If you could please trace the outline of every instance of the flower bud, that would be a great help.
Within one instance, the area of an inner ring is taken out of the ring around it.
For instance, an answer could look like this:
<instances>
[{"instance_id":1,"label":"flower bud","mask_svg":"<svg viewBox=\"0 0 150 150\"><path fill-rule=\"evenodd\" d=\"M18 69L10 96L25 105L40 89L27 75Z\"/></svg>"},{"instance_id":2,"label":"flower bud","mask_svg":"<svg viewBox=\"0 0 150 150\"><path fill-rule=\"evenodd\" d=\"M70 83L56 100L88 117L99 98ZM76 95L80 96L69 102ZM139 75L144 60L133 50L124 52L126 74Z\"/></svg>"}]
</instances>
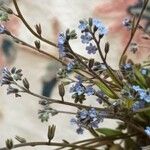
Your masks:
<instances>
[{"instance_id":1,"label":"flower bud","mask_svg":"<svg viewBox=\"0 0 150 150\"><path fill-rule=\"evenodd\" d=\"M41 35L42 31L41 26L40 24L36 24L35 27L36 30L39 35Z\"/></svg>"},{"instance_id":2,"label":"flower bud","mask_svg":"<svg viewBox=\"0 0 150 150\"><path fill-rule=\"evenodd\" d=\"M65 89L63 83L62 83L58 86L59 92L60 97L61 96L63 102L63 98L65 94Z\"/></svg>"},{"instance_id":3,"label":"flower bud","mask_svg":"<svg viewBox=\"0 0 150 150\"><path fill-rule=\"evenodd\" d=\"M28 81L25 77L23 80L23 84L26 89L29 89L30 86Z\"/></svg>"},{"instance_id":4,"label":"flower bud","mask_svg":"<svg viewBox=\"0 0 150 150\"><path fill-rule=\"evenodd\" d=\"M6 146L9 150L13 148L13 143L12 139L7 139L5 143L6 143Z\"/></svg>"},{"instance_id":5,"label":"flower bud","mask_svg":"<svg viewBox=\"0 0 150 150\"><path fill-rule=\"evenodd\" d=\"M88 66L90 67L88 68L92 68L94 64L94 59L90 59L89 62Z\"/></svg>"},{"instance_id":6,"label":"flower bud","mask_svg":"<svg viewBox=\"0 0 150 150\"><path fill-rule=\"evenodd\" d=\"M110 46L108 42L106 43L105 44L105 50L104 48L106 55L109 51L109 48Z\"/></svg>"},{"instance_id":7,"label":"flower bud","mask_svg":"<svg viewBox=\"0 0 150 150\"><path fill-rule=\"evenodd\" d=\"M26 139L19 136L16 136L15 139L21 143L26 143Z\"/></svg>"},{"instance_id":8,"label":"flower bud","mask_svg":"<svg viewBox=\"0 0 150 150\"><path fill-rule=\"evenodd\" d=\"M37 49L39 50L41 46L40 41L35 41L34 43Z\"/></svg>"},{"instance_id":9,"label":"flower bud","mask_svg":"<svg viewBox=\"0 0 150 150\"><path fill-rule=\"evenodd\" d=\"M48 129L48 137L50 143L53 138L54 138L56 127L55 125L51 125L53 126L49 126Z\"/></svg>"}]
</instances>

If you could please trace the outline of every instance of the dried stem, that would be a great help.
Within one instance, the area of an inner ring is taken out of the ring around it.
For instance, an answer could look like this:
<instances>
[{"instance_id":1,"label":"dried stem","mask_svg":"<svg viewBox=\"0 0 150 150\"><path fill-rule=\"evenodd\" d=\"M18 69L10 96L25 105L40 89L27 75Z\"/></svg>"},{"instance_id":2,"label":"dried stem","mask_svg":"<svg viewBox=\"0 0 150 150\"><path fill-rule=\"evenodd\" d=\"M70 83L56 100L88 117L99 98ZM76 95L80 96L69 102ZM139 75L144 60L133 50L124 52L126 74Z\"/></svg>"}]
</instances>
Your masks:
<instances>
[{"instance_id":1,"label":"dried stem","mask_svg":"<svg viewBox=\"0 0 150 150\"><path fill-rule=\"evenodd\" d=\"M136 24L133 30L128 42L124 50L123 51L123 52L120 58L119 64L120 66L123 58L123 57L127 51L130 44L131 43L134 36L137 30L141 19L145 9L146 9L147 3L148 5L149 0L144 0L144 4L142 8L141 12L139 16Z\"/></svg>"},{"instance_id":2,"label":"dried stem","mask_svg":"<svg viewBox=\"0 0 150 150\"><path fill-rule=\"evenodd\" d=\"M23 143L14 145L12 149L23 147L32 146L30 147L37 146L58 146L56 147L60 146L64 146L66 147L77 148L75 149L79 148L85 150L97 150L94 148L89 148L91 147L88 148L84 146L80 146L72 144L63 143L49 142L51 143L47 142L29 142L27 143ZM8 148L4 147L2 148L0 148L0 150L8 150Z\"/></svg>"}]
</instances>

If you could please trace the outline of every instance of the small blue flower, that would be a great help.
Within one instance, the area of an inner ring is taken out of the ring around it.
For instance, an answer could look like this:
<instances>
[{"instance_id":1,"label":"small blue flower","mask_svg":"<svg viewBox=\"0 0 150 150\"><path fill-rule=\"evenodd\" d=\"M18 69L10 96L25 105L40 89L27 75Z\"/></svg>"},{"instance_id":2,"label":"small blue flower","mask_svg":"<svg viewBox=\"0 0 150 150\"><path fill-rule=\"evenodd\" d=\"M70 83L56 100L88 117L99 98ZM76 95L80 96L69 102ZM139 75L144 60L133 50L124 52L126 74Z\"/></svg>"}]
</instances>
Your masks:
<instances>
[{"instance_id":1,"label":"small blue flower","mask_svg":"<svg viewBox=\"0 0 150 150\"><path fill-rule=\"evenodd\" d=\"M66 39L66 38L63 32L61 32L60 34L59 32L58 39L58 45L63 45L65 43Z\"/></svg>"},{"instance_id":2,"label":"small blue flower","mask_svg":"<svg viewBox=\"0 0 150 150\"><path fill-rule=\"evenodd\" d=\"M84 44L88 44L92 39L92 35L91 37L90 33L86 32L82 35L81 36L81 42Z\"/></svg>"},{"instance_id":3,"label":"small blue flower","mask_svg":"<svg viewBox=\"0 0 150 150\"><path fill-rule=\"evenodd\" d=\"M100 35L106 35L108 32L108 27L107 27L103 24L101 24L101 25L98 29Z\"/></svg>"},{"instance_id":4,"label":"small blue flower","mask_svg":"<svg viewBox=\"0 0 150 150\"><path fill-rule=\"evenodd\" d=\"M85 92L88 96L93 95L95 91L90 84L88 87L87 85Z\"/></svg>"},{"instance_id":5,"label":"small blue flower","mask_svg":"<svg viewBox=\"0 0 150 150\"><path fill-rule=\"evenodd\" d=\"M71 71L74 67L75 63L76 62L72 61L71 62L67 64L67 71Z\"/></svg>"},{"instance_id":6,"label":"small blue flower","mask_svg":"<svg viewBox=\"0 0 150 150\"><path fill-rule=\"evenodd\" d=\"M93 25L97 28L100 35L106 35L108 32L108 28L104 25L102 21L95 19L92 20Z\"/></svg>"},{"instance_id":7,"label":"small blue flower","mask_svg":"<svg viewBox=\"0 0 150 150\"><path fill-rule=\"evenodd\" d=\"M85 88L84 87L80 85L81 86L77 86L76 88L76 92L78 95L82 95L85 91Z\"/></svg>"},{"instance_id":8,"label":"small blue flower","mask_svg":"<svg viewBox=\"0 0 150 150\"><path fill-rule=\"evenodd\" d=\"M81 133L83 133L83 128L90 128L88 127L92 128L90 127L94 128L98 128L99 123L103 121L103 117L106 116L106 113L102 112L98 112L95 108L91 108L87 110L86 109L82 109L77 112L76 119L71 119L71 123L72 121L74 125L75 123L78 127L77 132L79 135L81 129Z\"/></svg>"},{"instance_id":9,"label":"small blue flower","mask_svg":"<svg viewBox=\"0 0 150 150\"><path fill-rule=\"evenodd\" d=\"M137 101L133 104L132 109L134 111L136 111L142 108L144 108L145 104L145 102L143 101Z\"/></svg>"},{"instance_id":10,"label":"small blue flower","mask_svg":"<svg viewBox=\"0 0 150 150\"><path fill-rule=\"evenodd\" d=\"M83 134L83 130L84 132L83 128L80 127L75 131L79 134Z\"/></svg>"},{"instance_id":11,"label":"small blue flower","mask_svg":"<svg viewBox=\"0 0 150 150\"><path fill-rule=\"evenodd\" d=\"M144 101L147 101L145 102L150 103L150 92L147 91L144 97Z\"/></svg>"},{"instance_id":12,"label":"small blue flower","mask_svg":"<svg viewBox=\"0 0 150 150\"><path fill-rule=\"evenodd\" d=\"M96 95L99 97L95 100L100 104L102 104L103 100L101 100L107 98L108 97L104 94L105 93L99 90L96 92Z\"/></svg>"},{"instance_id":13,"label":"small blue flower","mask_svg":"<svg viewBox=\"0 0 150 150\"><path fill-rule=\"evenodd\" d=\"M137 93L139 96L140 100L143 100L148 103L150 102L150 91L140 88L138 85L133 85L132 88L136 93L137 91Z\"/></svg>"},{"instance_id":14,"label":"small blue flower","mask_svg":"<svg viewBox=\"0 0 150 150\"><path fill-rule=\"evenodd\" d=\"M79 95L83 94L85 91L85 87L79 82L78 82L74 85L72 85L71 89L70 87L70 92L73 93L77 93Z\"/></svg>"},{"instance_id":15,"label":"small blue flower","mask_svg":"<svg viewBox=\"0 0 150 150\"><path fill-rule=\"evenodd\" d=\"M92 20L92 24L98 28L101 26L102 22L100 20L93 18Z\"/></svg>"},{"instance_id":16,"label":"small blue flower","mask_svg":"<svg viewBox=\"0 0 150 150\"><path fill-rule=\"evenodd\" d=\"M97 48L98 47L94 46L91 42L90 45L86 47L86 49L89 55L90 54L95 54L97 50Z\"/></svg>"},{"instance_id":17,"label":"small blue flower","mask_svg":"<svg viewBox=\"0 0 150 150\"><path fill-rule=\"evenodd\" d=\"M66 40L66 38L64 34L65 33L59 33L58 38L58 45L60 57L64 57L65 55L65 49L64 44Z\"/></svg>"},{"instance_id":18,"label":"small blue flower","mask_svg":"<svg viewBox=\"0 0 150 150\"><path fill-rule=\"evenodd\" d=\"M80 20L79 23L80 23L78 27L81 31L82 31L86 30L88 26L87 21L83 20Z\"/></svg>"},{"instance_id":19,"label":"small blue flower","mask_svg":"<svg viewBox=\"0 0 150 150\"><path fill-rule=\"evenodd\" d=\"M97 112L95 108L91 108L88 113L90 114L88 115L92 118L96 118L97 116Z\"/></svg>"},{"instance_id":20,"label":"small blue flower","mask_svg":"<svg viewBox=\"0 0 150 150\"><path fill-rule=\"evenodd\" d=\"M145 68L142 68L141 71L142 75L147 75L149 70Z\"/></svg>"},{"instance_id":21,"label":"small blue flower","mask_svg":"<svg viewBox=\"0 0 150 150\"><path fill-rule=\"evenodd\" d=\"M132 70L132 65L129 63L125 64L124 63L123 68L126 70Z\"/></svg>"},{"instance_id":22,"label":"small blue flower","mask_svg":"<svg viewBox=\"0 0 150 150\"><path fill-rule=\"evenodd\" d=\"M146 127L145 132L149 137L150 135L150 127Z\"/></svg>"},{"instance_id":23,"label":"small blue flower","mask_svg":"<svg viewBox=\"0 0 150 150\"><path fill-rule=\"evenodd\" d=\"M88 115L88 111L84 109L80 111L79 111L78 115L80 116L80 119L86 119Z\"/></svg>"},{"instance_id":24,"label":"small blue flower","mask_svg":"<svg viewBox=\"0 0 150 150\"><path fill-rule=\"evenodd\" d=\"M132 27L132 22L130 18L125 18L122 23L124 27L125 26L129 31Z\"/></svg>"},{"instance_id":25,"label":"small blue flower","mask_svg":"<svg viewBox=\"0 0 150 150\"><path fill-rule=\"evenodd\" d=\"M143 90L137 85L133 85L132 88L134 90L137 92Z\"/></svg>"},{"instance_id":26,"label":"small blue flower","mask_svg":"<svg viewBox=\"0 0 150 150\"><path fill-rule=\"evenodd\" d=\"M77 122L75 118L72 118L70 121L72 125L77 124Z\"/></svg>"}]
</instances>

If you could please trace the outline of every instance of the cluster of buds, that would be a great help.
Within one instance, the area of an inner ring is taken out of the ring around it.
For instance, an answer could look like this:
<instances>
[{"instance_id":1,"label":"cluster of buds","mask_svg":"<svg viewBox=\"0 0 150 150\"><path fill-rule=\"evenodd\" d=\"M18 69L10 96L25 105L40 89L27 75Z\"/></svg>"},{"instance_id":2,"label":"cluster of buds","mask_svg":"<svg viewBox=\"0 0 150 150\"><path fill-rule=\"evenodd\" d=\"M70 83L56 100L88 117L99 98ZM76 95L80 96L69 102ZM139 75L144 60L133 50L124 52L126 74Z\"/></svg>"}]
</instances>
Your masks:
<instances>
[{"instance_id":1,"label":"cluster of buds","mask_svg":"<svg viewBox=\"0 0 150 150\"><path fill-rule=\"evenodd\" d=\"M23 85L23 89L22 87L21 90L28 90L29 88L29 84L26 78L22 79L23 74L22 73L22 69L16 69L14 66L10 71L8 68L4 68L2 73L2 77L0 82L1 84L1 86L6 85L8 85L7 92L7 94L15 94L16 97L20 97L22 95L17 94L21 91L18 88L17 81L22 81Z\"/></svg>"}]
</instances>

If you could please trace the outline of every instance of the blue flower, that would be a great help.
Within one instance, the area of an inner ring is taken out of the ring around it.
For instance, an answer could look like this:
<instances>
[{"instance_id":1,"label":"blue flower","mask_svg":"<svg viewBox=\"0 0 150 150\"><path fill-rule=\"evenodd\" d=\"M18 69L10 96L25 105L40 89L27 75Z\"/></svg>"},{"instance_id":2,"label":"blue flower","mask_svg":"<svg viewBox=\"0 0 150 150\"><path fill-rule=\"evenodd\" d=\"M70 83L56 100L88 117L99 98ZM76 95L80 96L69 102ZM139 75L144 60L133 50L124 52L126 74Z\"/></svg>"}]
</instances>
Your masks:
<instances>
[{"instance_id":1,"label":"blue flower","mask_svg":"<svg viewBox=\"0 0 150 150\"><path fill-rule=\"evenodd\" d=\"M148 91L147 91L144 96L144 101L147 101L145 102L150 103L150 92Z\"/></svg>"},{"instance_id":2,"label":"blue flower","mask_svg":"<svg viewBox=\"0 0 150 150\"><path fill-rule=\"evenodd\" d=\"M129 31L132 27L132 22L130 18L125 18L122 23L124 27L125 26Z\"/></svg>"},{"instance_id":3,"label":"blue flower","mask_svg":"<svg viewBox=\"0 0 150 150\"><path fill-rule=\"evenodd\" d=\"M100 20L93 18L92 20L92 24L98 28L101 26L102 22Z\"/></svg>"},{"instance_id":4,"label":"blue flower","mask_svg":"<svg viewBox=\"0 0 150 150\"><path fill-rule=\"evenodd\" d=\"M104 25L102 21L95 19L92 20L93 25L97 28L100 35L106 35L108 32L108 28Z\"/></svg>"},{"instance_id":5,"label":"blue flower","mask_svg":"<svg viewBox=\"0 0 150 150\"><path fill-rule=\"evenodd\" d=\"M66 39L66 38L63 32L61 32L60 34L59 32L58 39L58 45L63 45L65 43Z\"/></svg>"},{"instance_id":6,"label":"blue flower","mask_svg":"<svg viewBox=\"0 0 150 150\"><path fill-rule=\"evenodd\" d=\"M95 54L97 50L97 48L98 47L94 46L91 42L90 45L86 47L86 49L89 55L90 54Z\"/></svg>"},{"instance_id":7,"label":"blue flower","mask_svg":"<svg viewBox=\"0 0 150 150\"><path fill-rule=\"evenodd\" d=\"M134 111L136 111L142 108L144 108L145 104L145 102L143 101L137 101L133 104L132 109Z\"/></svg>"},{"instance_id":8,"label":"blue flower","mask_svg":"<svg viewBox=\"0 0 150 150\"><path fill-rule=\"evenodd\" d=\"M85 92L88 96L93 95L95 91L92 87L91 85L88 85L86 88Z\"/></svg>"},{"instance_id":9,"label":"blue flower","mask_svg":"<svg viewBox=\"0 0 150 150\"><path fill-rule=\"evenodd\" d=\"M67 71L71 71L74 67L75 63L76 62L72 61L71 62L67 64Z\"/></svg>"},{"instance_id":10,"label":"blue flower","mask_svg":"<svg viewBox=\"0 0 150 150\"><path fill-rule=\"evenodd\" d=\"M100 35L106 35L108 32L108 28L104 26L106 25L102 24L98 29Z\"/></svg>"},{"instance_id":11,"label":"blue flower","mask_svg":"<svg viewBox=\"0 0 150 150\"><path fill-rule=\"evenodd\" d=\"M70 88L70 92L73 93L77 93L79 95L83 94L85 91L85 87L79 82L78 82Z\"/></svg>"},{"instance_id":12,"label":"blue flower","mask_svg":"<svg viewBox=\"0 0 150 150\"><path fill-rule=\"evenodd\" d=\"M128 70L132 70L132 65L129 63L125 64L123 66L124 69L128 71Z\"/></svg>"},{"instance_id":13,"label":"blue flower","mask_svg":"<svg viewBox=\"0 0 150 150\"><path fill-rule=\"evenodd\" d=\"M72 118L70 121L72 125L76 124L77 122L75 118Z\"/></svg>"},{"instance_id":14,"label":"blue flower","mask_svg":"<svg viewBox=\"0 0 150 150\"><path fill-rule=\"evenodd\" d=\"M145 132L149 137L150 135L150 127L146 127Z\"/></svg>"},{"instance_id":15,"label":"blue flower","mask_svg":"<svg viewBox=\"0 0 150 150\"><path fill-rule=\"evenodd\" d=\"M1 87L3 85L7 85L12 84L10 83L14 80L12 76L11 77L11 72L7 69L9 68L4 68L2 73L2 77L0 81Z\"/></svg>"},{"instance_id":16,"label":"blue flower","mask_svg":"<svg viewBox=\"0 0 150 150\"><path fill-rule=\"evenodd\" d=\"M137 91L138 97L139 95L140 100L144 100L144 101L149 103L150 101L150 91L140 88L138 85L133 85L132 88L136 93Z\"/></svg>"},{"instance_id":17,"label":"blue flower","mask_svg":"<svg viewBox=\"0 0 150 150\"><path fill-rule=\"evenodd\" d=\"M133 85L132 88L134 90L137 92L143 90L137 85Z\"/></svg>"},{"instance_id":18,"label":"blue flower","mask_svg":"<svg viewBox=\"0 0 150 150\"><path fill-rule=\"evenodd\" d=\"M86 119L88 115L88 111L84 109L83 109L79 111L78 114L80 117L80 119Z\"/></svg>"},{"instance_id":19,"label":"blue flower","mask_svg":"<svg viewBox=\"0 0 150 150\"><path fill-rule=\"evenodd\" d=\"M97 116L97 110L96 112L95 108L91 108L88 113L90 114L88 115L92 118L96 118Z\"/></svg>"},{"instance_id":20,"label":"blue flower","mask_svg":"<svg viewBox=\"0 0 150 150\"><path fill-rule=\"evenodd\" d=\"M147 75L149 70L145 68L142 68L141 71L142 75Z\"/></svg>"},{"instance_id":21,"label":"blue flower","mask_svg":"<svg viewBox=\"0 0 150 150\"><path fill-rule=\"evenodd\" d=\"M83 20L80 20L79 23L80 23L78 27L81 31L82 31L86 30L88 26L87 21Z\"/></svg>"},{"instance_id":22,"label":"blue flower","mask_svg":"<svg viewBox=\"0 0 150 150\"><path fill-rule=\"evenodd\" d=\"M78 110L76 117L76 119L71 119L71 123L72 121L74 125L75 123L78 127L77 132L78 134L83 133L83 128L90 128L88 127L98 128L99 123L103 121L103 116L107 114L102 113L104 112L98 112L95 108L91 108L87 110L85 109Z\"/></svg>"},{"instance_id":23,"label":"blue flower","mask_svg":"<svg viewBox=\"0 0 150 150\"><path fill-rule=\"evenodd\" d=\"M60 57L64 57L65 55L65 49L64 44L66 40L66 38L64 34L65 33L59 33L58 38L58 45Z\"/></svg>"},{"instance_id":24,"label":"blue flower","mask_svg":"<svg viewBox=\"0 0 150 150\"><path fill-rule=\"evenodd\" d=\"M84 132L83 128L80 127L75 131L79 134L83 134L83 130Z\"/></svg>"},{"instance_id":25,"label":"blue flower","mask_svg":"<svg viewBox=\"0 0 150 150\"><path fill-rule=\"evenodd\" d=\"M89 34L91 33L85 32L84 35L81 35L81 41L83 44L87 44L92 40L92 36Z\"/></svg>"},{"instance_id":26,"label":"blue flower","mask_svg":"<svg viewBox=\"0 0 150 150\"><path fill-rule=\"evenodd\" d=\"M108 98L105 94L105 93L99 90L96 92L96 96L99 97L95 100L100 104L102 104L103 100L103 99L107 99L108 101Z\"/></svg>"}]
</instances>

